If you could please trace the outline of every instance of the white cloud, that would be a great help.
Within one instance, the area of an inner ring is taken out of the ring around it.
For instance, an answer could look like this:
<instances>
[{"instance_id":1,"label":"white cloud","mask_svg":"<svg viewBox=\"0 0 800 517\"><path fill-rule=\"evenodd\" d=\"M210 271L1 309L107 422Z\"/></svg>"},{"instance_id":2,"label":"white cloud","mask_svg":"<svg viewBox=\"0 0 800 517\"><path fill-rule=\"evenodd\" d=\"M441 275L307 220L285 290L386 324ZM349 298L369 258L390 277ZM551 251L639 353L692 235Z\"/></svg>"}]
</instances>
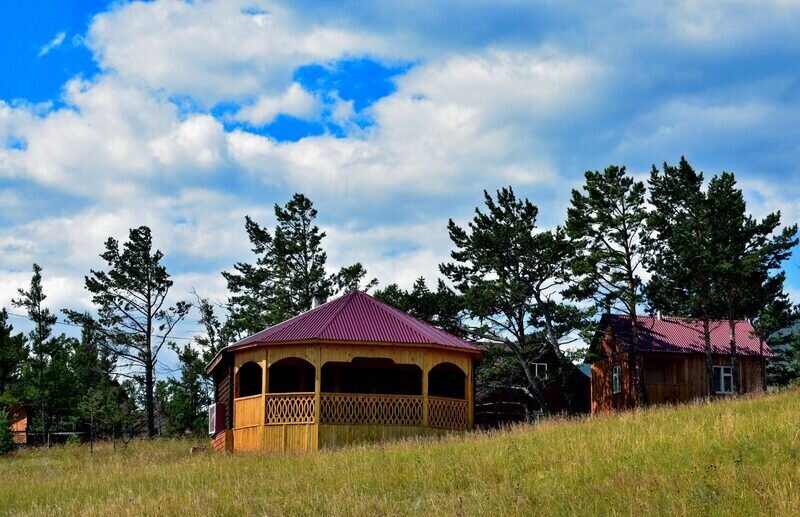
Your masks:
<instances>
[{"instance_id":1,"label":"white cloud","mask_svg":"<svg viewBox=\"0 0 800 517\"><path fill-rule=\"evenodd\" d=\"M46 55L56 48L60 47L64 41L66 36L66 31L59 31L53 39L41 47L36 57L42 57Z\"/></svg>"},{"instance_id":2,"label":"white cloud","mask_svg":"<svg viewBox=\"0 0 800 517\"><path fill-rule=\"evenodd\" d=\"M536 183L553 181L556 174L548 159L540 130L550 119L575 117L590 107L600 89L581 89L582 84L600 80L605 74L604 68L588 59L550 55L539 52L513 52L493 51L487 54L452 58L445 61L421 65L397 80L397 92L375 103L368 111L376 125L365 131L355 131L345 139L327 135L306 138L293 143L277 143L270 139L238 131L229 135L229 152L235 160L273 184L279 175L293 185L311 192L388 196L397 195L397 189L419 192L422 185L428 194L484 187L490 176L492 188L500 182Z\"/></svg>"},{"instance_id":3,"label":"white cloud","mask_svg":"<svg viewBox=\"0 0 800 517\"><path fill-rule=\"evenodd\" d=\"M178 0L160 0L155 2L136 2L120 4L109 12L96 16L91 25L87 41L103 69L116 74L132 84L141 84L176 95L188 95L207 107L226 101L240 101L262 96L277 97L291 86L293 70L302 65L338 59L345 56L380 52L384 44L379 38L355 31L349 31L321 24L307 24L296 13L272 2L235 0L190 2Z\"/></svg>"},{"instance_id":4,"label":"white cloud","mask_svg":"<svg viewBox=\"0 0 800 517\"><path fill-rule=\"evenodd\" d=\"M260 96L255 103L243 106L234 117L238 120L247 122L255 126L261 126L270 123L280 114L284 114L307 120L318 114L320 107L319 101L297 83L292 83L282 95L276 97L267 95Z\"/></svg>"}]
</instances>

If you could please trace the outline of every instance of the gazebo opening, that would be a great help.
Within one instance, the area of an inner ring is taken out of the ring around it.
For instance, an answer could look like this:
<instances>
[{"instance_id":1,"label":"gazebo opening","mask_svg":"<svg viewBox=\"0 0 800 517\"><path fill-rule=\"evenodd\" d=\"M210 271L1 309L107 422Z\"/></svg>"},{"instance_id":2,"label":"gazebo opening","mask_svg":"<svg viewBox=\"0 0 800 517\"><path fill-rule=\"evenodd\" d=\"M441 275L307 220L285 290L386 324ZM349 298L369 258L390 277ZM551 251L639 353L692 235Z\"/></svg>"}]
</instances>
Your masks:
<instances>
[{"instance_id":1,"label":"gazebo opening","mask_svg":"<svg viewBox=\"0 0 800 517\"><path fill-rule=\"evenodd\" d=\"M262 370L261 366L254 362L247 362L240 367L238 371L237 376L238 397L244 397L262 394Z\"/></svg>"},{"instance_id":2,"label":"gazebo opening","mask_svg":"<svg viewBox=\"0 0 800 517\"><path fill-rule=\"evenodd\" d=\"M459 399L465 399L465 393L466 375L459 367L451 363L441 363L430 370L428 380L428 394L432 396Z\"/></svg>"},{"instance_id":3,"label":"gazebo opening","mask_svg":"<svg viewBox=\"0 0 800 517\"><path fill-rule=\"evenodd\" d=\"M322 368L322 392L329 393L374 394L399 395L422 395L422 371L419 366L407 364L396 364L390 359L355 358L350 362L328 362Z\"/></svg>"},{"instance_id":4,"label":"gazebo opening","mask_svg":"<svg viewBox=\"0 0 800 517\"><path fill-rule=\"evenodd\" d=\"M315 388L315 370L313 365L307 361L299 358L286 358L272 364L269 368L269 393L284 393L313 392Z\"/></svg>"}]
</instances>

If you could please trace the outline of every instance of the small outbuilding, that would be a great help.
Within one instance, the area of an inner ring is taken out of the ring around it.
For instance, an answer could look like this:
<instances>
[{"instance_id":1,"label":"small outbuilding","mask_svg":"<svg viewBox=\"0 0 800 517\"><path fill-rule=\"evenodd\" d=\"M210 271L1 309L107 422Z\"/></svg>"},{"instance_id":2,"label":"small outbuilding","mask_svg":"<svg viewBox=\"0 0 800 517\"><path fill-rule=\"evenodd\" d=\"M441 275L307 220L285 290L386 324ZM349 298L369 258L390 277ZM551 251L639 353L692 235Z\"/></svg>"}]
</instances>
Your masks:
<instances>
[{"instance_id":1,"label":"small outbuilding","mask_svg":"<svg viewBox=\"0 0 800 517\"><path fill-rule=\"evenodd\" d=\"M215 403L209 410L211 442L217 450L242 451L283 451L314 450L352 443L467 430L473 427L474 387L474 365L481 355L478 347L417 319L357 289L291 319L257 333L223 349L207 367L215 382Z\"/></svg>"},{"instance_id":2,"label":"small outbuilding","mask_svg":"<svg viewBox=\"0 0 800 517\"><path fill-rule=\"evenodd\" d=\"M639 316L638 323L639 350L643 358L645 382L648 400L651 404L684 402L709 395L709 385L702 323L684 318ZM591 405L593 413L635 407L637 398L634 377L634 358L630 351L632 329L630 316L605 314L601 320L588 354L591 362ZM757 337L751 324L746 321L736 321L735 334L740 385L742 393L763 392L765 360L771 353L770 348ZM730 350L730 326L727 320L710 321L713 396L733 395L733 374Z\"/></svg>"},{"instance_id":3,"label":"small outbuilding","mask_svg":"<svg viewBox=\"0 0 800 517\"><path fill-rule=\"evenodd\" d=\"M10 427L13 442L18 445L26 445L30 443L29 424L29 417L31 410L30 404L20 404L12 406L8 409L8 419L10 423Z\"/></svg>"}]
</instances>

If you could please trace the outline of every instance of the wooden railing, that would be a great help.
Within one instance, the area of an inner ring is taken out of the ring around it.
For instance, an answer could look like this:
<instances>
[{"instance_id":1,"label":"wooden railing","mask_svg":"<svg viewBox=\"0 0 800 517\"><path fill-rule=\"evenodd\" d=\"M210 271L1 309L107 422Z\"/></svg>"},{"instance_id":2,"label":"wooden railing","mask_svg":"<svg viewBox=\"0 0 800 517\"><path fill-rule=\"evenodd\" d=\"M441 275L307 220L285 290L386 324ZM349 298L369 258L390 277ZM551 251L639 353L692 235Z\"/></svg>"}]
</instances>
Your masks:
<instances>
[{"instance_id":1,"label":"wooden railing","mask_svg":"<svg viewBox=\"0 0 800 517\"><path fill-rule=\"evenodd\" d=\"M467 428L468 419L467 414L467 402L466 400L437 397L428 397L428 426L435 427L453 429L463 429Z\"/></svg>"},{"instance_id":2,"label":"wooden railing","mask_svg":"<svg viewBox=\"0 0 800 517\"><path fill-rule=\"evenodd\" d=\"M338 424L364 424L405 425L416 426L422 424L422 396L349 394L339 393L322 393L321 397L320 418L321 423Z\"/></svg>"},{"instance_id":3,"label":"wooden railing","mask_svg":"<svg viewBox=\"0 0 800 517\"><path fill-rule=\"evenodd\" d=\"M332 393L321 393L320 398L320 423L332 424L379 425L397 425L418 426L423 425L423 396ZM264 395L266 403L262 406L261 395L239 398L234 400L234 427L238 428L262 424L262 418L265 425L315 423L315 393L305 392L303 393L272 393ZM466 400L437 397L428 397L428 426L433 427L451 429L466 429L468 422L468 406Z\"/></svg>"},{"instance_id":4,"label":"wooden railing","mask_svg":"<svg viewBox=\"0 0 800 517\"><path fill-rule=\"evenodd\" d=\"M315 418L315 395L312 391L311 393L298 393L266 394L266 415L265 424L309 423L313 423Z\"/></svg>"},{"instance_id":5,"label":"wooden railing","mask_svg":"<svg viewBox=\"0 0 800 517\"><path fill-rule=\"evenodd\" d=\"M259 394L251 396L238 398L234 400L234 427L237 428L262 424L263 407L261 397L263 397Z\"/></svg>"},{"instance_id":6,"label":"wooden railing","mask_svg":"<svg viewBox=\"0 0 800 517\"><path fill-rule=\"evenodd\" d=\"M656 383L647 383L646 386L649 402L654 403L669 403L680 402L689 400L689 386L685 383L676 384Z\"/></svg>"}]
</instances>

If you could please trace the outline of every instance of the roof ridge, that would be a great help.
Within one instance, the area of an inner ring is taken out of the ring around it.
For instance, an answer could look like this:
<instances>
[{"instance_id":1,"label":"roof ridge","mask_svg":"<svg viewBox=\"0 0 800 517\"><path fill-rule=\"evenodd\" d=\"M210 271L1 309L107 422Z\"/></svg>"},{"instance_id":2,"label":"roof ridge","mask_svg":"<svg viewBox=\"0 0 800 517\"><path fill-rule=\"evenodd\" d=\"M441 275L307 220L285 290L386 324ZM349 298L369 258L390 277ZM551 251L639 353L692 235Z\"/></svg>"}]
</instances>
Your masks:
<instances>
[{"instance_id":1,"label":"roof ridge","mask_svg":"<svg viewBox=\"0 0 800 517\"><path fill-rule=\"evenodd\" d=\"M398 317L397 313L412 318L414 321L422 324L440 332L446 332L420 319L389 304L375 298L367 293L362 293L367 295L367 298L385 312L388 310L389 314L397 321L398 321L405 327L415 334L422 338L430 340L429 337L422 334L416 329L407 323L404 318Z\"/></svg>"},{"instance_id":2,"label":"roof ridge","mask_svg":"<svg viewBox=\"0 0 800 517\"><path fill-rule=\"evenodd\" d=\"M331 301L344 299L339 307L334 311L332 313L319 329L316 333L320 336L324 333L334 320L343 310L351 301L354 296L353 293L358 292L358 290L353 290Z\"/></svg>"}]
</instances>

